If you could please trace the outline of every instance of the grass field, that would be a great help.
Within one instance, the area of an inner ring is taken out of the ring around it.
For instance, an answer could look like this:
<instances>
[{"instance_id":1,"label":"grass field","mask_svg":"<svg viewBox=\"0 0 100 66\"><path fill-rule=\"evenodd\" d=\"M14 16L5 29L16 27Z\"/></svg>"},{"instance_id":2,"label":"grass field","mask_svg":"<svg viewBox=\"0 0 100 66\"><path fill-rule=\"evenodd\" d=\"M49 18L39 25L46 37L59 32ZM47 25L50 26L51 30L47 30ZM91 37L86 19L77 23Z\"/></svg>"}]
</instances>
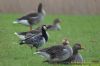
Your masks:
<instances>
[{"instance_id":1,"label":"grass field","mask_svg":"<svg viewBox=\"0 0 100 66\"><path fill-rule=\"evenodd\" d=\"M85 62L98 61L100 61L100 16L80 16L58 15L47 15L43 23L46 24L51 24L54 18L60 18L62 19L62 23L61 24L62 30L60 31L49 31L50 36L49 40L44 47L48 47L53 45L61 43L62 39L66 37L67 38L68 38L72 47L74 43L78 42L82 44L85 48L85 50L80 51L80 52L84 58ZM67 66L67 65L60 65L54 64L56 65L46 63L42 63L43 60L44 59L37 55L33 55L33 53L35 50L36 49L31 50L27 45L24 45L20 46L19 43L17 36L14 35L14 32L27 31L29 28L25 26L18 24L15 25L11 23L15 20L15 19L21 16L21 14L0 14L0 66ZM97 64L88 63L82 66L88 66L90 65L91 66L96 66L100 66L100 65L98 62ZM74 65L75 66L80 66L82 65ZM37 26L33 26L34 29Z\"/></svg>"}]
</instances>

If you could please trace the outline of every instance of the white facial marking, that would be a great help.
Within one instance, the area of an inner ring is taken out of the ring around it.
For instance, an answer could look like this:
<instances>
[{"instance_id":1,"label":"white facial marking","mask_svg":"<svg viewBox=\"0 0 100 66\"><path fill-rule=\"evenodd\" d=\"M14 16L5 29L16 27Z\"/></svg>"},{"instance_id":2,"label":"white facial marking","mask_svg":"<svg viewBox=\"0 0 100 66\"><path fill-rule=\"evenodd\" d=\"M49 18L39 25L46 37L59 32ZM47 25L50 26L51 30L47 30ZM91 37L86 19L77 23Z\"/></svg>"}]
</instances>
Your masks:
<instances>
[{"instance_id":1,"label":"white facial marking","mask_svg":"<svg viewBox=\"0 0 100 66\"><path fill-rule=\"evenodd\" d=\"M44 26L42 27L46 30L47 29L46 26Z\"/></svg>"}]
</instances>

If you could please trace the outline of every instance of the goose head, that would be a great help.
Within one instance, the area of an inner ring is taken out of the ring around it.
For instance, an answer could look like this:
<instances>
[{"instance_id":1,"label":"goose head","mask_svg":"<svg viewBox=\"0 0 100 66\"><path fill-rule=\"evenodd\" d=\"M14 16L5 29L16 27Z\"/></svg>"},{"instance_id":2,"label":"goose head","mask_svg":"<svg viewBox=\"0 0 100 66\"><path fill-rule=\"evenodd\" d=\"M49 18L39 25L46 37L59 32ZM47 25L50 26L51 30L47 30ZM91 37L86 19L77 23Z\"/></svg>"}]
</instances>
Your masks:
<instances>
[{"instance_id":1,"label":"goose head","mask_svg":"<svg viewBox=\"0 0 100 66\"><path fill-rule=\"evenodd\" d=\"M54 21L53 25L54 25L57 30L61 30L61 25L60 27L61 20L58 18L57 17Z\"/></svg>"},{"instance_id":2,"label":"goose head","mask_svg":"<svg viewBox=\"0 0 100 66\"><path fill-rule=\"evenodd\" d=\"M84 49L81 45L80 43L76 43L73 47L74 49L79 50Z\"/></svg>"},{"instance_id":3,"label":"goose head","mask_svg":"<svg viewBox=\"0 0 100 66\"><path fill-rule=\"evenodd\" d=\"M47 43L48 39L48 35L46 31L47 29L46 25L43 25L41 29L42 31L42 35L46 41Z\"/></svg>"},{"instance_id":4,"label":"goose head","mask_svg":"<svg viewBox=\"0 0 100 66\"><path fill-rule=\"evenodd\" d=\"M61 23L61 20L58 18L55 19L53 24L55 25Z\"/></svg>"},{"instance_id":5,"label":"goose head","mask_svg":"<svg viewBox=\"0 0 100 66\"><path fill-rule=\"evenodd\" d=\"M84 49L81 45L80 43L76 43L73 47L73 55L79 54L78 53L78 51Z\"/></svg>"},{"instance_id":6,"label":"goose head","mask_svg":"<svg viewBox=\"0 0 100 66\"><path fill-rule=\"evenodd\" d=\"M46 31L47 29L46 25L42 25L42 28L41 29Z\"/></svg>"},{"instance_id":7,"label":"goose head","mask_svg":"<svg viewBox=\"0 0 100 66\"><path fill-rule=\"evenodd\" d=\"M41 3L39 3L38 8L38 13L42 13L44 16L46 14L45 10L43 8L43 4Z\"/></svg>"},{"instance_id":8,"label":"goose head","mask_svg":"<svg viewBox=\"0 0 100 66\"><path fill-rule=\"evenodd\" d=\"M68 39L64 39L62 42L62 43L64 46L69 44L69 43Z\"/></svg>"}]
</instances>

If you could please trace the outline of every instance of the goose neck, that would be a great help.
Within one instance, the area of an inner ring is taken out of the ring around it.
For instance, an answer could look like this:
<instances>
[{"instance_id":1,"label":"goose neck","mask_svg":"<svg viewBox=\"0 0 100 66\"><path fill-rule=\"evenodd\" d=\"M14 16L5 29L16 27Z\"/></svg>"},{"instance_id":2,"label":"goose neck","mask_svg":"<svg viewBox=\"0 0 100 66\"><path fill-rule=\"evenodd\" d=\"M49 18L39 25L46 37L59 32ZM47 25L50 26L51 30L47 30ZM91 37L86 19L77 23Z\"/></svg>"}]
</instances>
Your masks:
<instances>
[{"instance_id":1,"label":"goose neck","mask_svg":"<svg viewBox=\"0 0 100 66\"><path fill-rule=\"evenodd\" d=\"M46 39L44 40L48 41L48 38L46 30L42 29L42 36Z\"/></svg>"}]
</instances>

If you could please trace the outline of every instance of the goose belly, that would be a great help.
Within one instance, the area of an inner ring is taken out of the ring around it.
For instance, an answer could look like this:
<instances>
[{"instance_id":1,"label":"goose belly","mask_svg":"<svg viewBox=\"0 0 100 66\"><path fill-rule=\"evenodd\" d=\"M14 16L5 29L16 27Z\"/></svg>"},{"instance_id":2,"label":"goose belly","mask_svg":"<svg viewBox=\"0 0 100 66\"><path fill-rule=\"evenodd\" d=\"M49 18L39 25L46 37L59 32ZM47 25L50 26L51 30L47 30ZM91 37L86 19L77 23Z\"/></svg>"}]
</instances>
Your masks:
<instances>
[{"instance_id":1,"label":"goose belly","mask_svg":"<svg viewBox=\"0 0 100 66\"><path fill-rule=\"evenodd\" d=\"M58 23L56 26L56 30L61 30L61 27Z\"/></svg>"},{"instance_id":2,"label":"goose belly","mask_svg":"<svg viewBox=\"0 0 100 66\"><path fill-rule=\"evenodd\" d=\"M48 53L44 52L38 52L40 53L36 53L38 54L42 57L46 59L46 60L50 60L50 55Z\"/></svg>"},{"instance_id":3,"label":"goose belly","mask_svg":"<svg viewBox=\"0 0 100 66\"><path fill-rule=\"evenodd\" d=\"M82 58L81 54L77 54L75 57L74 62L78 62L82 63L83 61L83 56Z\"/></svg>"},{"instance_id":4,"label":"goose belly","mask_svg":"<svg viewBox=\"0 0 100 66\"><path fill-rule=\"evenodd\" d=\"M21 24L28 26L30 25L28 21L29 20L19 20L18 22Z\"/></svg>"},{"instance_id":5,"label":"goose belly","mask_svg":"<svg viewBox=\"0 0 100 66\"><path fill-rule=\"evenodd\" d=\"M40 46L44 44L46 43L44 42L46 42L44 38L41 40L40 40L39 44L40 42Z\"/></svg>"},{"instance_id":6,"label":"goose belly","mask_svg":"<svg viewBox=\"0 0 100 66\"><path fill-rule=\"evenodd\" d=\"M28 44L33 44L35 48L36 47L38 48L44 45L42 44L45 44L45 39L43 38L38 38L40 37L36 38L32 37L35 39L31 39L30 41L30 39L25 42Z\"/></svg>"},{"instance_id":7,"label":"goose belly","mask_svg":"<svg viewBox=\"0 0 100 66\"><path fill-rule=\"evenodd\" d=\"M70 57L70 53L67 49L63 49L63 53L59 58L58 56L58 61L63 61L69 58Z\"/></svg>"}]
</instances>

